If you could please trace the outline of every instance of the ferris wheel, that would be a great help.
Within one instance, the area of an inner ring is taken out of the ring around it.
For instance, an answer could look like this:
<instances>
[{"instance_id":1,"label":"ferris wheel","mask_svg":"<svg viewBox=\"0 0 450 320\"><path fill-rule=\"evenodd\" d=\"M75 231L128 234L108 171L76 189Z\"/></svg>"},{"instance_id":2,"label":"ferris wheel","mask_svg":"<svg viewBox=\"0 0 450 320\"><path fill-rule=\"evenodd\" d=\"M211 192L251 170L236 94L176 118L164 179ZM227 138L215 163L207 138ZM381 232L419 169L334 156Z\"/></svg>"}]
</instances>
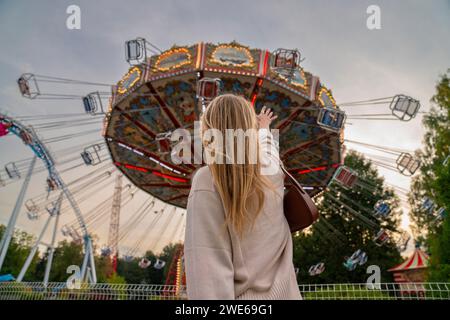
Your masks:
<instances>
[{"instance_id":1,"label":"ferris wheel","mask_svg":"<svg viewBox=\"0 0 450 320\"><path fill-rule=\"evenodd\" d=\"M82 238L84 245L84 257L81 269L81 277L95 283L97 280L94 259L92 241L87 229L81 212L75 199L56 168L55 163L50 153L33 129L24 125L19 121L0 113L0 131L2 136L10 133L21 139L23 143L31 149L34 154L24 179L23 184L17 199L12 213L0 244L0 271L5 259L17 219L20 212L35 165L38 158L43 162L44 166L48 173L47 184L48 192L55 191L60 192L56 201L47 208L48 216L47 220L24 264L16 280L21 282L34 256L51 221L55 219L52 235L52 242L48 245L49 251L49 255L45 272L44 283L48 283L54 251L56 234L58 227L61 205L63 198L67 199L75 215L80 228L82 232ZM9 178L20 178L20 173L17 167L14 163L10 163L5 168ZM31 219L37 218L36 206L29 205L28 217Z\"/></svg>"}]
</instances>

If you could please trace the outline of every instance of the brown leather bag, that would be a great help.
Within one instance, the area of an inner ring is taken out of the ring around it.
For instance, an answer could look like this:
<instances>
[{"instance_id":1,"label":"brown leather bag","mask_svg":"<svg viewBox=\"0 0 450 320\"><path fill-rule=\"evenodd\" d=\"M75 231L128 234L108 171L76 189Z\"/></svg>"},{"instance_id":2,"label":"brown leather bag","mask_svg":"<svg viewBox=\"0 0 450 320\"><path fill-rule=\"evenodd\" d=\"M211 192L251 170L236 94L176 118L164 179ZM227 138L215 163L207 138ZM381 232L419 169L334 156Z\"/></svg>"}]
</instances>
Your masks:
<instances>
[{"instance_id":1,"label":"brown leather bag","mask_svg":"<svg viewBox=\"0 0 450 320\"><path fill-rule=\"evenodd\" d=\"M310 226L318 219L319 215L318 210L311 198L303 189L299 182L286 170L281 163L281 168L292 185L287 186L287 191L284 196L283 203L284 201L284 213L292 233L298 231L302 230Z\"/></svg>"}]
</instances>

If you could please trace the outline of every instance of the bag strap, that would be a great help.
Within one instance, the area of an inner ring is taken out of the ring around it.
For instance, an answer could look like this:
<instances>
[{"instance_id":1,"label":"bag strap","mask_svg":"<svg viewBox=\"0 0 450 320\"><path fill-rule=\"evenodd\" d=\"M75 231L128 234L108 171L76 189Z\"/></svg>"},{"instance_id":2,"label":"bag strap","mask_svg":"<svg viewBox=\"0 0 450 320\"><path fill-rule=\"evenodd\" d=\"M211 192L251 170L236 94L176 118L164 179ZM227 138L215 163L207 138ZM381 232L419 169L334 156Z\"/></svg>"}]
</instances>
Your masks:
<instances>
[{"instance_id":1,"label":"bag strap","mask_svg":"<svg viewBox=\"0 0 450 320\"><path fill-rule=\"evenodd\" d=\"M282 170L286 175L288 177L292 184L294 184L297 189L303 194L307 194L306 193L300 183L293 177L291 173L289 173L287 169L284 166L281 160L280 161L280 166Z\"/></svg>"}]
</instances>

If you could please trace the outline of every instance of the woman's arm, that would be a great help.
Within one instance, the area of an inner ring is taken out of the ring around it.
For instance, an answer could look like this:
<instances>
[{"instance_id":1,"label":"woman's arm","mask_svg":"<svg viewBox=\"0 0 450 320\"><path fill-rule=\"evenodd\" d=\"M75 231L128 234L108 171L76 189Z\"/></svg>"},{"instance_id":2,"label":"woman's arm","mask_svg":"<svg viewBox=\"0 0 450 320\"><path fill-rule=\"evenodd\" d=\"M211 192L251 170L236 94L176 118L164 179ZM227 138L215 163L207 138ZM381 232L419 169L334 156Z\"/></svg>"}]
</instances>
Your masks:
<instances>
[{"instance_id":1,"label":"woman's arm","mask_svg":"<svg viewBox=\"0 0 450 320\"><path fill-rule=\"evenodd\" d=\"M275 138L270 131L270 126L271 122L277 118L270 109L263 106L259 115L257 116L258 120L259 129L258 134L260 150L260 154L259 157L262 164L261 170L263 175L273 175L281 173L280 165L279 152L278 133Z\"/></svg>"},{"instance_id":2,"label":"woman's arm","mask_svg":"<svg viewBox=\"0 0 450 320\"><path fill-rule=\"evenodd\" d=\"M273 136L269 129L263 128L259 130L259 134L260 156L260 160L262 164L261 169L263 175L273 175L281 173L280 165L279 150L279 146L278 142Z\"/></svg>"},{"instance_id":3,"label":"woman's arm","mask_svg":"<svg viewBox=\"0 0 450 320\"><path fill-rule=\"evenodd\" d=\"M207 190L193 190L188 198L186 230L184 253L187 291L188 299L235 299L234 284L234 272L232 260L231 242L227 227L225 225L225 217L222 204L219 197L215 192Z\"/></svg>"}]
</instances>

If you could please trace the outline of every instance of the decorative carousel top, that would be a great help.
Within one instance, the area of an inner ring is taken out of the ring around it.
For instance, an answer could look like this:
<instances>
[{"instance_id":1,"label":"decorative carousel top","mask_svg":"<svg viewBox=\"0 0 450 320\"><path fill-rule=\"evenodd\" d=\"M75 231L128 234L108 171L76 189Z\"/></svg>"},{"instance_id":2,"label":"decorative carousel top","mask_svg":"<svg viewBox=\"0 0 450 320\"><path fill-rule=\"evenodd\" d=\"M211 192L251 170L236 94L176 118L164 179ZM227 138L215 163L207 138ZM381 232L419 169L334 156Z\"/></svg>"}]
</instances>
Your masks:
<instances>
[{"instance_id":1,"label":"decorative carousel top","mask_svg":"<svg viewBox=\"0 0 450 320\"><path fill-rule=\"evenodd\" d=\"M179 127L193 131L194 121L198 119L208 100L221 93L231 93L244 96L251 102L257 113L265 105L279 115L271 127L280 130L280 156L288 170L294 175L311 195L316 195L327 185L342 162L342 146L345 115L337 106L330 90L322 85L317 77L303 70L299 65L300 53L296 50L279 49L272 53L266 50L250 48L235 42L223 44L200 43L190 46L175 46L165 52L147 57L145 53L145 43L138 39L126 42L127 60L135 62L113 89L109 109L105 121L104 135L115 165L137 186L163 201L179 207L186 207L192 174L201 164L174 164L171 159L171 148L170 133Z\"/></svg>"}]
</instances>

